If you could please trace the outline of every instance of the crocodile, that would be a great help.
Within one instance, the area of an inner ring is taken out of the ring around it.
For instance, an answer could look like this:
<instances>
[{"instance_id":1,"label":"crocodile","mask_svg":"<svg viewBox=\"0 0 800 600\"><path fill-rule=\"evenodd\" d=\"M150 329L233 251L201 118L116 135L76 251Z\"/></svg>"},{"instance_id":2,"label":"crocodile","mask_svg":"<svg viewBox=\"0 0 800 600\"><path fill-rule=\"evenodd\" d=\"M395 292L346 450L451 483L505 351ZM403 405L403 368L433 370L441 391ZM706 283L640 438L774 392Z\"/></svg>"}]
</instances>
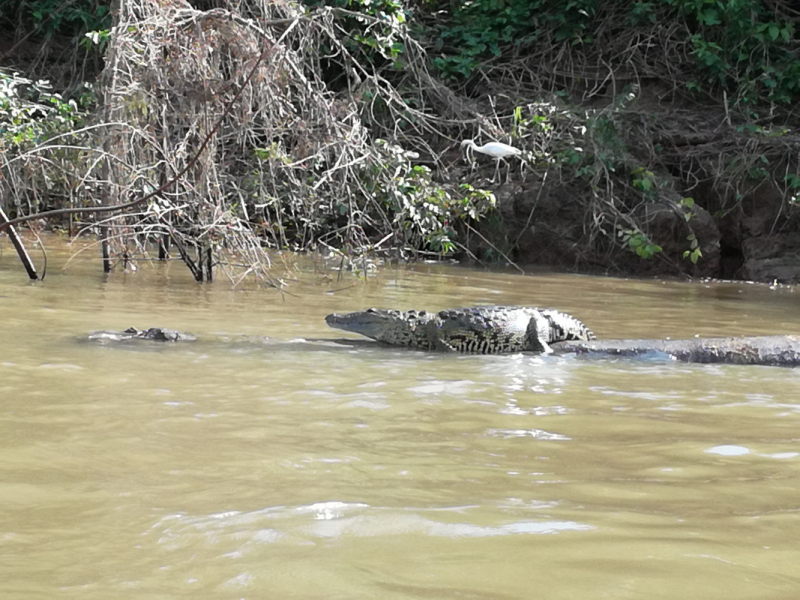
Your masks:
<instances>
[{"instance_id":1,"label":"crocodile","mask_svg":"<svg viewBox=\"0 0 800 600\"><path fill-rule=\"evenodd\" d=\"M794 367L800 366L800 336L792 335L769 335L765 336L745 336L721 338L703 338L672 340L643 339L634 340L574 341L567 341L556 346L556 351L592 356L636 357L641 356L665 356L672 360L693 363L712 363L746 365L760 365Z\"/></svg>"},{"instance_id":2,"label":"crocodile","mask_svg":"<svg viewBox=\"0 0 800 600\"><path fill-rule=\"evenodd\" d=\"M345 314L331 314L326 316L326 323L331 327L360 334L380 342L428 350L438 350L482 354L498 354L527 351L543 353L551 353L550 343L574 340L590 341L595 339L593 332L575 317L557 310L520 306L487 306L444 310L435 312L409 310L405 311L371 308L367 310Z\"/></svg>"},{"instance_id":3,"label":"crocodile","mask_svg":"<svg viewBox=\"0 0 800 600\"><path fill-rule=\"evenodd\" d=\"M107 342L115 342L135 340L145 340L163 342L195 341L196 337L191 334L169 329L158 327L152 327L145 330L141 330L134 327L130 327L123 331L96 331L89 334L88 338L90 341Z\"/></svg>"},{"instance_id":4,"label":"crocodile","mask_svg":"<svg viewBox=\"0 0 800 600\"><path fill-rule=\"evenodd\" d=\"M379 341L425 349L493 354L528 350L541 353L572 354L593 357L643 357L687 362L800 367L800 335L777 335L669 340L649 339L596 341L594 335L583 323L571 316L556 310L521 307L479 307L430 313L411 311L405 312L373 309L346 315L329 315L326 319L331 327L359 333ZM104 344L129 341L178 342L195 341L196 337L190 334L157 327L141 330L132 327L122 331L96 331L81 339ZM252 342L263 348L267 338L246 339L245 343ZM348 340L348 344L357 344L361 340ZM306 342L327 342L332 340L310 340ZM283 348L287 345L278 343L275 348ZM302 347L313 349L313 344Z\"/></svg>"}]
</instances>

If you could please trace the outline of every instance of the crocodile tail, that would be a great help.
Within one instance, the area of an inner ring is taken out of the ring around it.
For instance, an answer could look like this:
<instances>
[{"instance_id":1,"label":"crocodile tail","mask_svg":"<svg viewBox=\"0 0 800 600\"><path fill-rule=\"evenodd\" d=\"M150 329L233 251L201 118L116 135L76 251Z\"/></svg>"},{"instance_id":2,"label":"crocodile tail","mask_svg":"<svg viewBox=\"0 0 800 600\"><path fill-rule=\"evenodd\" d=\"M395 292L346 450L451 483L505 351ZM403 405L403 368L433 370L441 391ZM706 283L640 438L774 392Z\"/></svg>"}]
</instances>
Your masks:
<instances>
[{"instance_id":1,"label":"crocodile tail","mask_svg":"<svg viewBox=\"0 0 800 600\"><path fill-rule=\"evenodd\" d=\"M553 342L575 340L590 341L596 339L595 335L583 322L569 314L553 309L541 309L541 313L547 320L550 326L547 342Z\"/></svg>"}]
</instances>

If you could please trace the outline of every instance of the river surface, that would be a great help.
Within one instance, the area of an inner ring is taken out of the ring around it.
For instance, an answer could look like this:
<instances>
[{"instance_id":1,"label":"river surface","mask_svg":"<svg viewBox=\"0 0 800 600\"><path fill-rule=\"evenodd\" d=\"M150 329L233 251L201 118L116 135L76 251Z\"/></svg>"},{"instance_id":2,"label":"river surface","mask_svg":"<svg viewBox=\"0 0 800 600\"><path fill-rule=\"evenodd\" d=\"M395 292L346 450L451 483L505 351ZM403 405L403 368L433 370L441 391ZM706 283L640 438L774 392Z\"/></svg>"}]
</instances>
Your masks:
<instances>
[{"instance_id":1,"label":"river surface","mask_svg":"<svg viewBox=\"0 0 800 600\"><path fill-rule=\"evenodd\" d=\"M534 356L460 356L331 341L354 336L325 327L325 314L376 307L437 309L480 304L523 304L556 307L580 317L601 337L679 337L800 332L800 293L791 288L499 273L432 264L386 269L364 280L299 262L289 274L288 295L265 289L233 289L226 280L198 286L180 263L145 265L138 273L103 276L92 249L62 268L71 248L49 239L49 273L43 283L30 284L6 238L1 239L0 281L0 599L184 598L553 600L616 599L800 599L800 370L755 366L688 365L660 360ZM199 341L185 344L103 344L84 340L90 330L165 326L195 333Z\"/></svg>"}]
</instances>

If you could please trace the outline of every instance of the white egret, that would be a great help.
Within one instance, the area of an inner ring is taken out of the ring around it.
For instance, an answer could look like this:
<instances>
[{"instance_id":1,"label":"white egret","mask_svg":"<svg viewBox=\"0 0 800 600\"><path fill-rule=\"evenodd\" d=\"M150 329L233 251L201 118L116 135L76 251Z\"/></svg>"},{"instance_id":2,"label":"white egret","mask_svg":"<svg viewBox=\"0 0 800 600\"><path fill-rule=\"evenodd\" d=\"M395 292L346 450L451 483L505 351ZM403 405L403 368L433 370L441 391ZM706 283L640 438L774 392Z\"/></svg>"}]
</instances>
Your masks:
<instances>
[{"instance_id":1,"label":"white egret","mask_svg":"<svg viewBox=\"0 0 800 600\"><path fill-rule=\"evenodd\" d=\"M518 156L522 154L521 150L512 146L499 142L490 142L478 147L472 139L468 139L461 142L462 147L466 146L472 150L484 154L493 158L496 162L496 169L491 182L494 182L494 177L499 174L500 162L509 157Z\"/></svg>"}]
</instances>

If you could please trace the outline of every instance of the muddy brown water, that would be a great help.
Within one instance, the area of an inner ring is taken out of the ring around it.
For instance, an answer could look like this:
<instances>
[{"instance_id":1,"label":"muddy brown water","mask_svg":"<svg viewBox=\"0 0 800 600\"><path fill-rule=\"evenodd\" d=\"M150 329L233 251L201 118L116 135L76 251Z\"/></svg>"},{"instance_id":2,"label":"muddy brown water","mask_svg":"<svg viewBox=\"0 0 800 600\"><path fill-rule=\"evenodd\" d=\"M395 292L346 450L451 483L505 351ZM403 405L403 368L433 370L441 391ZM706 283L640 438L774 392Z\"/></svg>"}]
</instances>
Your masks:
<instances>
[{"instance_id":1,"label":"muddy brown water","mask_svg":"<svg viewBox=\"0 0 800 600\"><path fill-rule=\"evenodd\" d=\"M50 273L44 283L29 284L4 238L0 276L0 598L560 599L795 599L800 591L800 370L753 366L688 365L656 360L623 360L517 355L493 357L431 354L366 344L351 346L326 341L349 336L325 327L324 314L377 306L432 309L481 304L526 304L557 307L581 317L601 338L800 333L800 292L743 284L707 284L504 273L426 265L384 270L364 283L350 276L327 283L300 262L289 297L265 290L233 290L226 281L197 286L179 264L146 266L138 274L102 276L92 251L60 271L69 250L55 241L48 242ZM199 335L195 344L106 345L81 341L92 330L130 327L167 326Z\"/></svg>"}]
</instances>

